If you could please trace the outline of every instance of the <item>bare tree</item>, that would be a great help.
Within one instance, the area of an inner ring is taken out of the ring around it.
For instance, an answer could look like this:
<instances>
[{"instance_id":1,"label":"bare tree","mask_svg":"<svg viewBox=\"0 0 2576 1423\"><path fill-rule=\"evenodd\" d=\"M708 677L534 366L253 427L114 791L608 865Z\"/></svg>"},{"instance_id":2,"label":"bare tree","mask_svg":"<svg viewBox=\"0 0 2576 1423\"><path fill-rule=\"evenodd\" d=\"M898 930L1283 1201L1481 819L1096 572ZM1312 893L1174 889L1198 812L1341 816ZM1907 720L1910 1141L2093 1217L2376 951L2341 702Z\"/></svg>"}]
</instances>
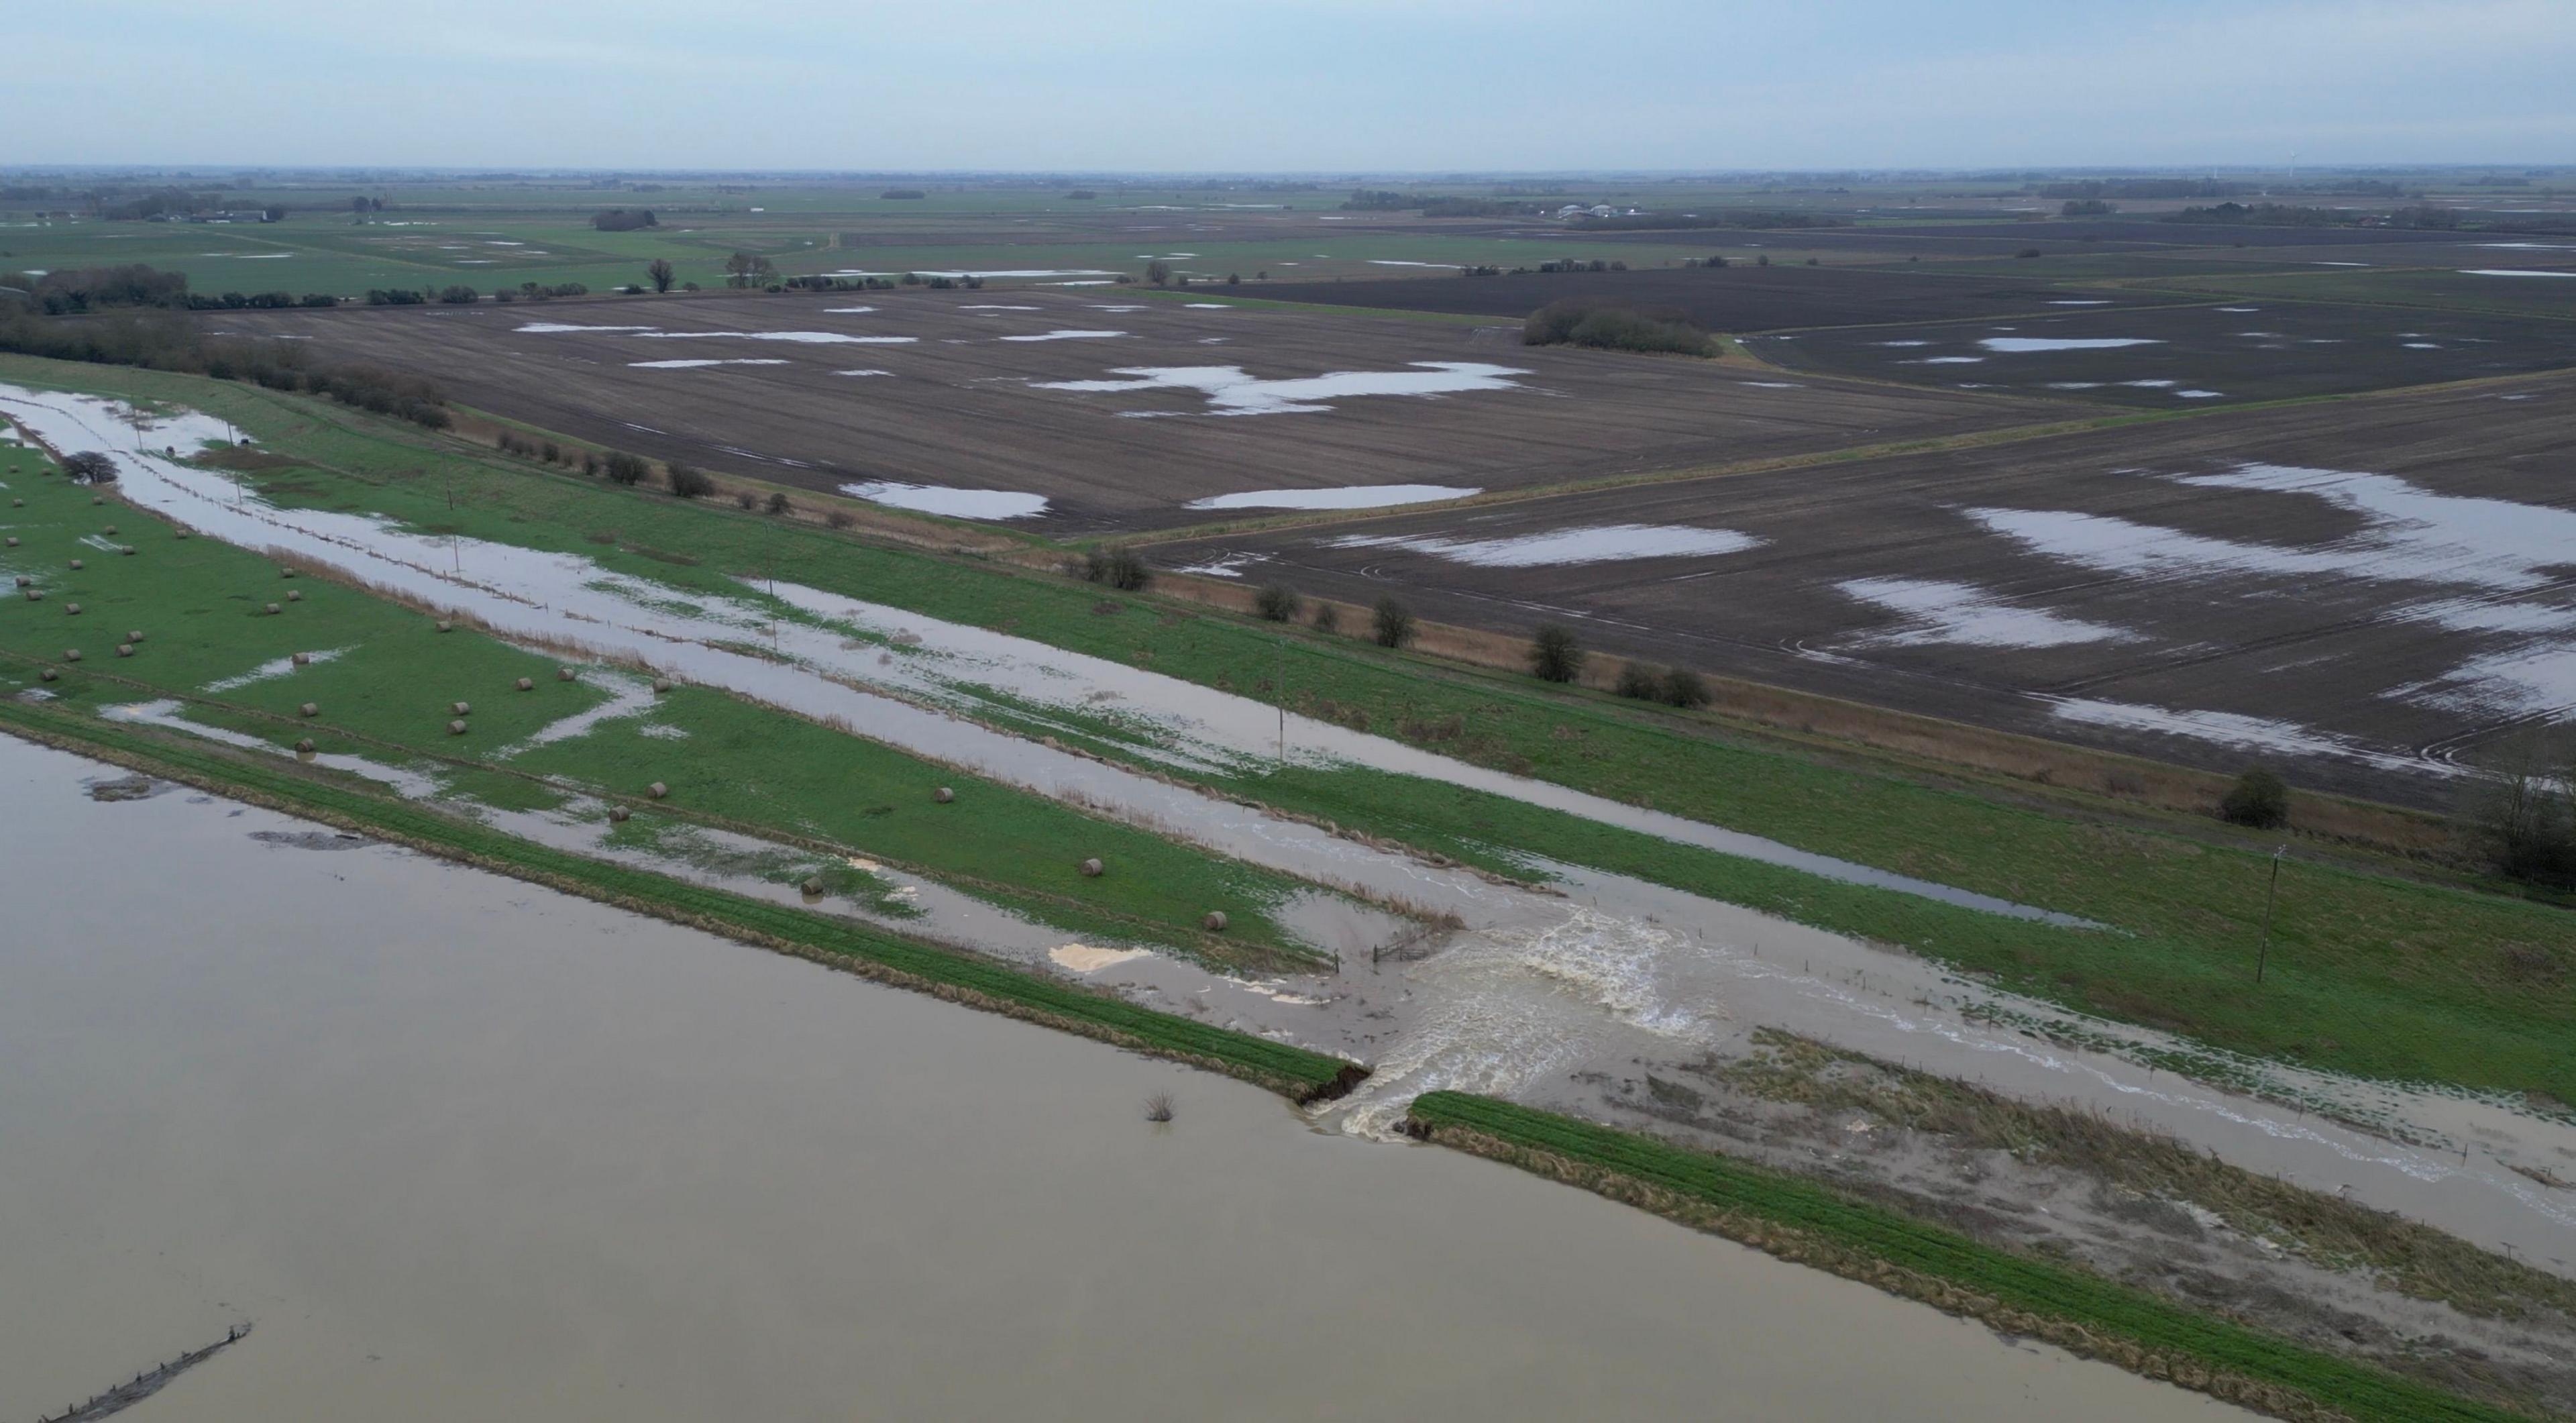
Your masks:
<instances>
[{"instance_id":1,"label":"bare tree","mask_svg":"<svg viewBox=\"0 0 2576 1423\"><path fill-rule=\"evenodd\" d=\"M655 293L669 293L676 279L676 268L666 259L656 258L647 265L646 273Z\"/></svg>"}]
</instances>

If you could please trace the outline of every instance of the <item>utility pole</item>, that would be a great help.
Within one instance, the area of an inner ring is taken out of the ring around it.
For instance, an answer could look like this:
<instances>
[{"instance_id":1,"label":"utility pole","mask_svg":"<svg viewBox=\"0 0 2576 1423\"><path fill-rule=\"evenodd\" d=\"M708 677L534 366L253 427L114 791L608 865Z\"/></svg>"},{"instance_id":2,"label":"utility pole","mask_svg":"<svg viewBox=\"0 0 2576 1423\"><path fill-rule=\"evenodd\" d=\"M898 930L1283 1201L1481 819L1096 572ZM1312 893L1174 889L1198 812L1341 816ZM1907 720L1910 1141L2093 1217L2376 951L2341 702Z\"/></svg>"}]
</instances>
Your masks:
<instances>
[{"instance_id":1,"label":"utility pole","mask_svg":"<svg viewBox=\"0 0 2576 1423\"><path fill-rule=\"evenodd\" d=\"M2268 955L2268 943L2271 932L2282 858L2286 851L2286 845L2277 848L2271 859L2271 868L2262 933L2258 950L2257 983L2263 983Z\"/></svg>"}]
</instances>

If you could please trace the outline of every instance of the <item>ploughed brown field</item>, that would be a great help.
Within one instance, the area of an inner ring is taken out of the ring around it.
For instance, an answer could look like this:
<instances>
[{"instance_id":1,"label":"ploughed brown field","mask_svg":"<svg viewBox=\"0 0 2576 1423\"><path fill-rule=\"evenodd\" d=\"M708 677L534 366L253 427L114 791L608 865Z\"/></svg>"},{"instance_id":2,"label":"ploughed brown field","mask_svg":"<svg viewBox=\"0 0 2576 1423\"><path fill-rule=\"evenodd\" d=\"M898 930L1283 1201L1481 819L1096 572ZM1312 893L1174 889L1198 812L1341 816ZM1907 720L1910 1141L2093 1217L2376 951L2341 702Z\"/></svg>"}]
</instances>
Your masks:
<instances>
[{"instance_id":1,"label":"ploughed brown field","mask_svg":"<svg viewBox=\"0 0 2576 1423\"><path fill-rule=\"evenodd\" d=\"M2064 417L2058 404L1583 350L1520 347L1516 327L1230 306L1218 291L1149 298L1115 287L686 296L414 308L220 313L209 326L248 337L290 337L321 361L371 363L430 375L456 402L609 447L819 490L887 483L1043 497L1045 509L1016 523L1045 534L1176 526L1220 516L1192 502L1288 490L1417 484L1457 490L1504 489L1949 435Z\"/></svg>"},{"instance_id":2,"label":"ploughed brown field","mask_svg":"<svg viewBox=\"0 0 2576 1423\"><path fill-rule=\"evenodd\" d=\"M1579 299L1677 311L1710 331L1734 332L1980 317L2011 317L2063 311L2180 303L2199 299L2189 295L2060 288L2007 271L1969 275L1930 275L1907 270L1791 265L1755 266L1748 259L1725 267L1661 268L1598 272L1531 272L1482 277L1451 275L1365 281L1273 283L1259 290L1264 298L1388 309L1412 309L1516 320L1555 300ZM1587 261L1601 254L1587 248L1577 254Z\"/></svg>"},{"instance_id":3,"label":"ploughed brown field","mask_svg":"<svg viewBox=\"0 0 2576 1423\"><path fill-rule=\"evenodd\" d=\"M1377 516L1150 548L1153 560L1365 604L1391 593L1428 618L1523 635L1542 620L1575 625L1589 646L1911 711L2230 770L2258 761L2294 769L2298 782L2437 807L2461 794L2455 763L2495 758L2516 733L2576 708L2576 374L2454 387L1772 472L1635 485L1406 516Z\"/></svg>"}]
</instances>

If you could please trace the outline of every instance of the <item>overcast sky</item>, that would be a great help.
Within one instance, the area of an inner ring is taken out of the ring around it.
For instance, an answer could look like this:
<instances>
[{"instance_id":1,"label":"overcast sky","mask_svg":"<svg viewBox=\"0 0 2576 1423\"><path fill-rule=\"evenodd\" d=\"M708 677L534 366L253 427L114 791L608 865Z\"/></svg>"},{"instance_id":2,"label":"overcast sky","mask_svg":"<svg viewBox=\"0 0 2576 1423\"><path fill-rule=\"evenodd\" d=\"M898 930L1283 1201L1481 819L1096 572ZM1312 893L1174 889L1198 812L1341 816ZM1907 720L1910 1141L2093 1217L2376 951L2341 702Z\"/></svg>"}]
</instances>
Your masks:
<instances>
[{"instance_id":1,"label":"overcast sky","mask_svg":"<svg viewBox=\"0 0 2576 1423\"><path fill-rule=\"evenodd\" d=\"M1155 0L764 0L723 5L696 0L83 0L14 8L0 103L0 163L345 164L483 166L1372 171L2269 164L2576 161L2576 0L1273 0L1255 5Z\"/></svg>"}]
</instances>

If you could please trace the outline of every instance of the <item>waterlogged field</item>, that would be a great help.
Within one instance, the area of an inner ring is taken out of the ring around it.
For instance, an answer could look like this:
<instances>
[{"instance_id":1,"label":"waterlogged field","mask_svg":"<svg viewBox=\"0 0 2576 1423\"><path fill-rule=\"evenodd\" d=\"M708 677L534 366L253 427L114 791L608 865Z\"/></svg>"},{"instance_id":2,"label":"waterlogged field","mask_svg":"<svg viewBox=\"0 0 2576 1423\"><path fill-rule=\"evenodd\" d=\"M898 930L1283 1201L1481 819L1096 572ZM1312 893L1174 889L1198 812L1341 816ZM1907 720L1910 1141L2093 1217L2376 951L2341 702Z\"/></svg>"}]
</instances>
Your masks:
<instances>
[{"instance_id":1,"label":"waterlogged field","mask_svg":"<svg viewBox=\"0 0 2576 1423\"><path fill-rule=\"evenodd\" d=\"M2275 927L2274 989L2256 999L2242 992L2243 954L2264 911L2267 864L2262 854L2133 831L2086 830L2027 807L1743 746L1590 702L1541 695L1518 680L1472 677L1306 633L1286 639L1259 625L962 561L855 545L818 528L700 508L458 453L422 435L238 386L145 375L113 377L215 410L312 466L252 473L252 481L295 506L379 510L422 526L571 554L671 587L685 600L740 596L744 573L1024 638L1267 699L1284 671L1292 708L1449 757L1747 832L1791 846L2121 927L2116 936L2019 919L1705 849L1460 778L1392 782L1378 770L1209 764L1189 773L1239 794L1519 874L1552 865L1661 885L1927 953L2117 1017L2145 1018L2250 1052L2380 1075L2543 1090L2566 1099L2559 1005L2531 995L2522 973L2565 952L2564 929L2547 909L2338 871L2292 870ZM1157 736L1058 711L1051 730L1117 762L1161 769ZM1272 840L1250 858L1342 851ZM1162 813L1205 818L1184 798ZM801 642L805 655L829 658L831 643ZM1388 884L1425 883L1408 870Z\"/></svg>"},{"instance_id":2,"label":"waterlogged field","mask_svg":"<svg viewBox=\"0 0 2576 1423\"><path fill-rule=\"evenodd\" d=\"M429 374L463 403L606 446L931 513L1004 520L1042 534L1200 522L1213 510L1311 507L1329 491L1364 488L1371 500L1441 499L1519 485L1981 430L2036 417L2033 408L1822 379L1792 382L1710 362L1626 360L1600 352L1518 346L1517 329L1263 309L1215 292L1144 296L1120 288L927 291L699 297L378 312L224 313L221 329L288 338L320 357L392 365Z\"/></svg>"},{"instance_id":3,"label":"waterlogged field","mask_svg":"<svg viewBox=\"0 0 2576 1423\"><path fill-rule=\"evenodd\" d=\"M1851 374L1959 389L2059 396L2160 410L2489 378L2576 365L2576 324L2451 312L2246 299L2133 311L2086 307L1996 322L1956 322L1756 336L1746 346L1763 359L1793 370Z\"/></svg>"},{"instance_id":4,"label":"waterlogged field","mask_svg":"<svg viewBox=\"0 0 2576 1423\"><path fill-rule=\"evenodd\" d=\"M2294 781L2447 810L2463 793L2462 763L2495 758L2513 734L2576 704L2576 610L2564 587L2576 563L2576 505L2569 500L2570 377L2546 376L2470 389L2171 422L1821 467L1566 494L1492 507L1200 540L1157 549L1168 561L1365 603L1391 590L1429 617L1521 635L1542 619L1571 623L1592 647L2006 729L2082 741L2229 772L2254 762L2295 769Z\"/></svg>"}]
</instances>

